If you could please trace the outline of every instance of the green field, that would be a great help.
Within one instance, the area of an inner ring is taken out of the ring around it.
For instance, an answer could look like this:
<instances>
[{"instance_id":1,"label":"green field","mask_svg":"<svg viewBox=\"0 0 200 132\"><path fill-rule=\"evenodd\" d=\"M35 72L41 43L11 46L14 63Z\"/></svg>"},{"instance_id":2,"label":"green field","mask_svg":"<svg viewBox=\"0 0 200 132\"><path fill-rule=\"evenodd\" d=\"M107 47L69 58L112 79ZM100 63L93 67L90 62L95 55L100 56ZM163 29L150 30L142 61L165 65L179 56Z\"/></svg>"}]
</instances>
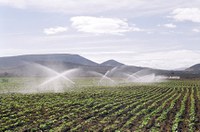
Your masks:
<instances>
[{"instance_id":1,"label":"green field","mask_svg":"<svg viewBox=\"0 0 200 132\"><path fill-rule=\"evenodd\" d=\"M25 94L8 92L13 89L19 89L22 82L16 78L12 80L8 79L9 80L0 79L0 90L5 92L0 95L0 131L64 131L124 131L182 131L186 132L190 131L193 132L200 130L200 81L184 80L171 81L153 84L131 84L124 86L92 86L74 87L74 89L63 93L43 93ZM7 94L5 93L6 89L9 89Z\"/></svg>"}]
</instances>

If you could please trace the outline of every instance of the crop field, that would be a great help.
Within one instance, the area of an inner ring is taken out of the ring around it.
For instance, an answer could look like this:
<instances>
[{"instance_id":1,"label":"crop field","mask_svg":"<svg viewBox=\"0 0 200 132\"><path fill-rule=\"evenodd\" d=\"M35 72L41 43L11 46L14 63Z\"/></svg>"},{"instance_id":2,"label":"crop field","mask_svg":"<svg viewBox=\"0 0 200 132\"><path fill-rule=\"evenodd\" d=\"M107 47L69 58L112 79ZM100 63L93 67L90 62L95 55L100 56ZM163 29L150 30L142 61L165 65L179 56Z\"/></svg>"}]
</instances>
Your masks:
<instances>
[{"instance_id":1,"label":"crop field","mask_svg":"<svg viewBox=\"0 0 200 132\"><path fill-rule=\"evenodd\" d=\"M70 91L62 93L36 93L32 94L12 93L0 93L0 131L58 131L135 131L155 132L166 131L170 131L195 132L200 130L200 81L192 80L177 80L175 81L170 81L158 83L146 84L137 84L122 86L88 86L76 88ZM2 81L0 84L0 89L6 88L6 81ZM16 86L13 84L9 84L9 88Z\"/></svg>"}]
</instances>

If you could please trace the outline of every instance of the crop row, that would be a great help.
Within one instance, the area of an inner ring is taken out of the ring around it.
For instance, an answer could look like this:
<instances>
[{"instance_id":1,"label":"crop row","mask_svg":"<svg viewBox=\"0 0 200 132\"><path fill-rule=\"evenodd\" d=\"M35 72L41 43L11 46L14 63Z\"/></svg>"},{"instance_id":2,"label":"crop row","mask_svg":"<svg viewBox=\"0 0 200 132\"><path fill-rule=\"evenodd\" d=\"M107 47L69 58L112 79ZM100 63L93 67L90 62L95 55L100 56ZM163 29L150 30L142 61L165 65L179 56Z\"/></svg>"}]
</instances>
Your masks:
<instances>
[{"instance_id":1,"label":"crop row","mask_svg":"<svg viewBox=\"0 0 200 132\"><path fill-rule=\"evenodd\" d=\"M87 87L70 92L62 93L30 94L0 94L0 104L1 102L0 111L0 131L4 131L8 130L15 131L88 131L150 131L195 131L199 130L200 110L200 85L198 81L190 81L172 81L155 84L112 87Z\"/></svg>"}]
</instances>

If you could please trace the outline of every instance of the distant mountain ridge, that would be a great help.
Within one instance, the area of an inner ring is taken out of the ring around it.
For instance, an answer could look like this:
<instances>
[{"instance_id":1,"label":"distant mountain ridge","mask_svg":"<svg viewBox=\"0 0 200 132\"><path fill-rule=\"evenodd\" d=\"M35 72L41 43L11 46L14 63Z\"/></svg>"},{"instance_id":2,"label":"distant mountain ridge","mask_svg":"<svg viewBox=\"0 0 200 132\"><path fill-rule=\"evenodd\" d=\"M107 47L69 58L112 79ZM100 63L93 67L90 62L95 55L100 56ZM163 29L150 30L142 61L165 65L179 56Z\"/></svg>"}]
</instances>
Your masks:
<instances>
[{"instance_id":1,"label":"distant mountain ridge","mask_svg":"<svg viewBox=\"0 0 200 132\"><path fill-rule=\"evenodd\" d=\"M4 75L13 76L29 76L33 75L33 72L37 71L39 76L40 72L36 70L38 70L37 65L35 68L34 63L35 65L39 64L50 68L56 70L60 72L64 71L68 69L80 68L84 71L93 71L99 73L104 74L108 71L113 69L113 68L117 67L116 71L123 73L131 74L139 71L144 70L148 71L157 75L172 76L179 76L183 78L200 78L200 64L197 64L190 67L185 70L162 70L145 67L141 67L135 66L126 65L115 60L109 60L99 64L79 55L75 54L38 54L34 55L25 55L6 57L0 57L0 76L6 76Z\"/></svg>"},{"instance_id":2,"label":"distant mountain ridge","mask_svg":"<svg viewBox=\"0 0 200 132\"><path fill-rule=\"evenodd\" d=\"M115 67L124 65L126 64L123 64L115 60L111 59L111 60L106 61L100 64L100 65L107 66L111 66Z\"/></svg>"},{"instance_id":3,"label":"distant mountain ridge","mask_svg":"<svg viewBox=\"0 0 200 132\"><path fill-rule=\"evenodd\" d=\"M196 64L186 69L185 71L195 72L199 72L200 74L200 64Z\"/></svg>"},{"instance_id":4,"label":"distant mountain ridge","mask_svg":"<svg viewBox=\"0 0 200 132\"><path fill-rule=\"evenodd\" d=\"M66 62L71 63L83 65L92 66L97 66L98 64L94 62L79 55L73 54L38 54L34 55L22 55L18 56L4 57L0 57L0 68L7 67L13 67L17 66L22 63L25 62L47 62L68 63Z\"/></svg>"},{"instance_id":5,"label":"distant mountain ridge","mask_svg":"<svg viewBox=\"0 0 200 132\"><path fill-rule=\"evenodd\" d=\"M7 75L14 76L29 76L33 74L32 72L33 72L37 71L37 67L33 66L36 64L40 64L48 67L58 71L59 72L66 71L64 70L70 69L79 68L85 71L92 71L104 74L109 70L110 70L115 67L119 67L119 70L129 72L136 72L143 69L142 67L130 66L123 64L114 60L109 60L101 64L96 63L90 60L79 55L73 54L37 54L35 55L25 55L6 57L0 57L0 76L2 76L6 73L10 73Z\"/></svg>"}]
</instances>

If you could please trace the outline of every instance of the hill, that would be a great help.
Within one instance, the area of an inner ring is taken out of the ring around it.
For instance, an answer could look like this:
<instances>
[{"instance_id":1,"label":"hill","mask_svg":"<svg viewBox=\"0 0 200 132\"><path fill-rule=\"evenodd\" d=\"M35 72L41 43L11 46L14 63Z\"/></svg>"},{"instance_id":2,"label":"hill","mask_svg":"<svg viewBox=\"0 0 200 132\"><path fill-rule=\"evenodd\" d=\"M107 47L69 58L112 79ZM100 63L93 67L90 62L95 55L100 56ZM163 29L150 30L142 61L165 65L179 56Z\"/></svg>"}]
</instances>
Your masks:
<instances>
[{"instance_id":1,"label":"hill","mask_svg":"<svg viewBox=\"0 0 200 132\"><path fill-rule=\"evenodd\" d=\"M145 67L131 66L118 62L114 60L109 60L100 64L94 62L90 60L79 55L73 54L45 54L41 55L24 55L18 56L4 57L0 57L0 76L39 76L46 70L42 70L41 66L45 66L52 69L57 71L58 72L62 72L67 70L68 69L72 69L77 68L81 69L86 72L89 71L93 71L102 74L104 74L109 71L113 71L123 74L123 73L128 74L132 74L136 72L145 70L145 74L146 72L148 74L153 73L157 75L172 76L179 76L182 78L200 78L200 64L197 64L188 68L185 70L179 71L181 70L162 70ZM82 75L80 76L87 76L81 73Z\"/></svg>"},{"instance_id":2,"label":"hill","mask_svg":"<svg viewBox=\"0 0 200 132\"><path fill-rule=\"evenodd\" d=\"M83 65L92 66L97 66L98 64L79 55L73 54L45 54L43 55L24 55L18 56L4 57L0 57L0 68L4 68L20 66L21 64L29 62L38 62L43 63L47 62L62 63L71 63Z\"/></svg>"},{"instance_id":3,"label":"hill","mask_svg":"<svg viewBox=\"0 0 200 132\"><path fill-rule=\"evenodd\" d=\"M196 64L186 69L185 71L196 73L200 73L200 64Z\"/></svg>"},{"instance_id":4,"label":"hill","mask_svg":"<svg viewBox=\"0 0 200 132\"><path fill-rule=\"evenodd\" d=\"M100 65L105 66L111 66L115 67L125 65L117 61L113 60L109 60L107 61L106 61L100 64Z\"/></svg>"}]
</instances>

